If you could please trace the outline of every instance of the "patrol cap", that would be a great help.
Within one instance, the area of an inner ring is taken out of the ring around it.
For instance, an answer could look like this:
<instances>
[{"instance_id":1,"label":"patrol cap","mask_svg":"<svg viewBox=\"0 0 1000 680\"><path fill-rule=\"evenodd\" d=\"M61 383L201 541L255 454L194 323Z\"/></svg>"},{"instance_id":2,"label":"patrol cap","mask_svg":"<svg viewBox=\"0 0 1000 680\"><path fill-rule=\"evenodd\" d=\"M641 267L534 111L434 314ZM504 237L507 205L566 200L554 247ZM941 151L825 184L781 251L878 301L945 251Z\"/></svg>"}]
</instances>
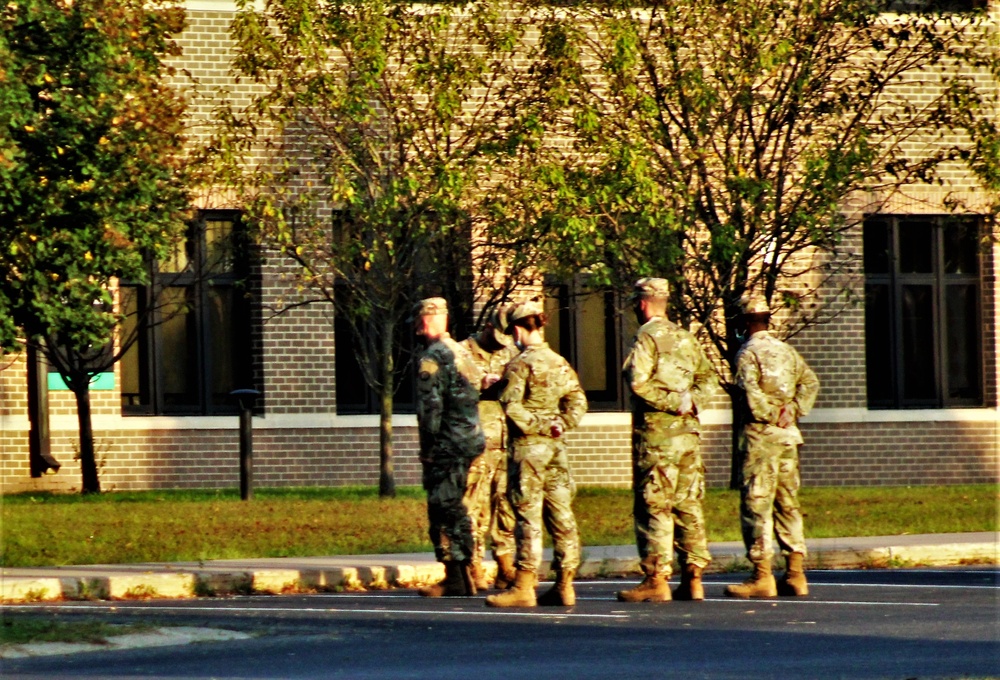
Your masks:
<instances>
[{"instance_id":1,"label":"patrol cap","mask_svg":"<svg viewBox=\"0 0 1000 680\"><path fill-rule=\"evenodd\" d=\"M413 312L414 319L424 316L448 315L447 301L441 297L432 297L423 299L415 305Z\"/></svg>"},{"instance_id":2,"label":"patrol cap","mask_svg":"<svg viewBox=\"0 0 1000 680\"><path fill-rule=\"evenodd\" d=\"M511 306L508 311L507 328L508 331L519 320L532 316L541 316L544 312L542 305L538 302L534 300L522 301Z\"/></svg>"},{"instance_id":3,"label":"patrol cap","mask_svg":"<svg viewBox=\"0 0 1000 680\"><path fill-rule=\"evenodd\" d=\"M662 278L644 277L635 282L632 297L634 299L667 299L669 292L669 285L667 280Z\"/></svg>"},{"instance_id":4,"label":"patrol cap","mask_svg":"<svg viewBox=\"0 0 1000 680\"><path fill-rule=\"evenodd\" d=\"M771 311L765 298L760 295L745 295L740 302L740 307L742 315L747 316L769 316Z\"/></svg>"}]
</instances>

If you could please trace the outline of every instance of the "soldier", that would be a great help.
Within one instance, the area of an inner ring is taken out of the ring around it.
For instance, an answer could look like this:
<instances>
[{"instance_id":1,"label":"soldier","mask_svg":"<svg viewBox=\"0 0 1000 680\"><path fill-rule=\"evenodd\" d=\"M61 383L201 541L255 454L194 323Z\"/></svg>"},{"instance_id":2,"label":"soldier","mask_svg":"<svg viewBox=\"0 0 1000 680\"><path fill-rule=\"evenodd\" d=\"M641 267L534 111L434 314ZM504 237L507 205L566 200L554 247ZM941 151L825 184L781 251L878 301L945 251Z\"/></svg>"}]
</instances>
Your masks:
<instances>
[{"instance_id":1,"label":"soldier","mask_svg":"<svg viewBox=\"0 0 1000 680\"><path fill-rule=\"evenodd\" d=\"M701 456L699 410L704 407L715 380L713 368L695 337L666 318L668 282L658 278L644 278L636 282L633 297L637 318L641 324L622 370L632 391L634 526L644 579L637 587L617 593L620 601L668 601L672 599L668 582L676 546L682 570L681 583L672 595L678 600L704 600L701 572L710 561L702 503L704 495L704 467Z\"/></svg>"},{"instance_id":2,"label":"soldier","mask_svg":"<svg viewBox=\"0 0 1000 680\"><path fill-rule=\"evenodd\" d=\"M798 498L799 480L798 447L804 442L796 422L812 408L819 389L818 379L799 354L789 345L771 336L768 331L770 312L765 298L753 296L741 300L742 316L748 338L736 357L736 384L745 394L747 419L740 436L740 448L743 457L741 487L741 527L748 558L755 568L752 576L742 584L727 586L727 596L743 598L769 598L778 595L807 595L808 591L803 564L806 553L802 518ZM775 532L787 563L786 572L777 585L772 574L773 538Z\"/></svg>"},{"instance_id":3,"label":"soldier","mask_svg":"<svg viewBox=\"0 0 1000 680\"><path fill-rule=\"evenodd\" d=\"M514 558L514 514L507 495L507 430L506 417L498 399L505 382L500 379L507 364L518 352L511 338L504 331L507 325L507 309L502 307L494 311L479 333L460 343L469 353L475 364L485 375L479 403L479 417L486 439L486 449L470 466L465 499L472 520L475 545L472 567L477 589L486 589L488 585L482 565L487 537L492 539L493 556L497 564L496 588L503 590L512 585L515 577Z\"/></svg>"},{"instance_id":4,"label":"soldier","mask_svg":"<svg viewBox=\"0 0 1000 680\"><path fill-rule=\"evenodd\" d=\"M500 397L510 426L509 492L516 518L517 569L514 587L503 593L487 597L487 606L499 607L576 604L573 579L580 560L580 542L575 518L571 505L574 493L563 435L579 424L587 409L587 401L576 374L565 359L548 347L543 335L545 316L540 305L533 301L515 305L509 316L515 341L522 352L509 363L505 372L506 385ZM542 558L542 539L543 521L552 536L554 547L553 567L557 574L557 583L536 600L535 585Z\"/></svg>"},{"instance_id":5,"label":"soldier","mask_svg":"<svg viewBox=\"0 0 1000 680\"><path fill-rule=\"evenodd\" d=\"M485 441L478 414L479 387L484 377L466 352L447 332L448 315L446 301L441 297L422 299L415 311L415 333L426 344L418 359L417 394L417 414L424 488L427 494L429 533L438 560L445 564L446 577L440 583L421 589L419 594L430 597L475 595L476 591L470 570L474 544L471 521L463 501L470 461L483 452Z\"/></svg>"}]
</instances>

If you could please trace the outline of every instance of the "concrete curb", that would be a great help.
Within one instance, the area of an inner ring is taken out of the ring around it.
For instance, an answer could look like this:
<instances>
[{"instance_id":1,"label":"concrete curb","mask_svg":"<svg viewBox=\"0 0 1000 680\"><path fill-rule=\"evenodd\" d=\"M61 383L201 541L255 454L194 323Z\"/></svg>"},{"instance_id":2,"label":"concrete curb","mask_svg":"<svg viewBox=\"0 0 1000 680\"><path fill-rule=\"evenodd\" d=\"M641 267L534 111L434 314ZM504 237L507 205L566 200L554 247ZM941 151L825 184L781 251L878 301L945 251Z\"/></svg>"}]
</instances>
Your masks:
<instances>
[{"instance_id":1,"label":"concrete curb","mask_svg":"<svg viewBox=\"0 0 1000 680\"><path fill-rule=\"evenodd\" d=\"M429 560L429 556L390 556L385 556L385 563L360 566L323 566L324 558L261 560L266 566L234 566L218 563L188 568L182 565L158 565L143 569L144 565L15 570L5 570L0 577L0 603L39 602L57 600L115 600L206 597L240 594L280 594L413 588L438 581L444 577L443 565ZM884 568L921 566L948 566L978 564L1000 566L998 542L995 533L992 541L949 542L947 535L932 543L884 542L876 546L852 547L852 542L865 543L866 539L819 539L839 545L810 546L807 567L813 569ZM629 545L584 549L584 556L577 573L581 578L628 577L640 574L638 557L624 556L635 549ZM713 547L714 562L705 570L710 573L741 571L750 568L740 548L733 543ZM496 565L491 561L484 563L489 578L495 577ZM290 568L273 568L272 562L282 562ZM352 558L328 558L342 563ZM295 562L308 562L310 566L300 566ZM357 561L378 560L378 556Z\"/></svg>"}]
</instances>

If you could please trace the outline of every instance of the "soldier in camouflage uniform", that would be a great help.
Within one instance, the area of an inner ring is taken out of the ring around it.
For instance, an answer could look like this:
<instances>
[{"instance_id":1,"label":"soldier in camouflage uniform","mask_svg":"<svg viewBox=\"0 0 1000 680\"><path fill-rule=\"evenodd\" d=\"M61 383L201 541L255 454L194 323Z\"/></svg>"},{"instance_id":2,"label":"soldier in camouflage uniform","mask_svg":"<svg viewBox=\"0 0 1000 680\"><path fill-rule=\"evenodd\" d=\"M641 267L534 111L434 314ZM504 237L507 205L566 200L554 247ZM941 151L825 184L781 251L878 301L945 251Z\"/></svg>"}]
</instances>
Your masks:
<instances>
[{"instance_id":1,"label":"soldier in camouflage uniform","mask_svg":"<svg viewBox=\"0 0 1000 680\"><path fill-rule=\"evenodd\" d=\"M797 448L804 442L796 423L799 417L807 414L814 404L819 388L818 379L799 354L789 345L771 336L768 331L770 311L763 297L746 297L741 303L748 338L736 357L736 383L745 395L745 408L749 416L740 434L740 446L743 457L741 487L741 527L748 558L754 565L753 575L742 584L727 586L726 594L733 597L756 598L808 594L803 562L806 554L802 516L798 499L800 480ZM786 573L777 584L772 574L773 538L775 532L787 563Z\"/></svg>"},{"instance_id":2,"label":"soldier in camouflage uniform","mask_svg":"<svg viewBox=\"0 0 1000 680\"><path fill-rule=\"evenodd\" d=\"M580 423L587 409L587 401L576 374L565 359L548 347L543 335L545 316L539 303L529 302L516 305L509 314L515 341L523 351L508 364L505 374L507 384L500 398L510 425L509 492L516 516L517 570L514 587L509 591L487 597L487 605L497 607L576 604L573 579L580 560L580 542L575 518L571 505L575 489L571 478L563 435ZM541 564L543 523L552 536L554 547L553 567L557 573L557 582L549 591L536 599L535 588L538 570Z\"/></svg>"},{"instance_id":3,"label":"soldier in camouflage uniform","mask_svg":"<svg viewBox=\"0 0 1000 680\"><path fill-rule=\"evenodd\" d=\"M415 332L426 344L417 361L417 415L424 488L427 494L429 533L438 560L444 563L446 574L444 581L420 590L421 595L430 597L474 595L476 591L471 571L474 544L471 521L463 501L470 462L483 452L485 441L478 414L479 387L484 377L465 351L447 332L447 306L444 298L429 298L420 302L415 311Z\"/></svg>"},{"instance_id":4,"label":"soldier in camouflage uniform","mask_svg":"<svg viewBox=\"0 0 1000 680\"><path fill-rule=\"evenodd\" d=\"M495 585L498 589L505 589L513 584L515 576L514 559L515 547L514 534L515 518L507 493L507 430L506 417L498 399L501 391L506 384L501 378L507 364L518 352L511 338L504 331L507 325L507 309L498 307L477 335L469 337L461 343L477 366L485 375L479 403L480 422L486 438L486 450L470 465L465 501L473 522L475 545L473 557L473 573L478 589L486 589L488 585L482 563L487 539L491 537L493 554L497 566L497 577Z\"/></svg>"},{"instance_id":5,"label":"soldier in camouflage uniform","mask_svg":"<svg viewBox=\"0 0 1000 680\"><path fill-rule=\"evenodd\" d=\"M632 391L634 523L638 549L645 578L636 588L618 592L620 601L668 601L672 599L668 583L675 545L682 570L681 584L672 594L677 600L704 600L701 571L711 561L702 506L704 494L704 467L699 447L700 437L699 409L704 407L715 380L713 368L696 339L687 331L666 319L668 285L665 279L643 278L636 283L633 297L640 326L622 370Z\"/></svg>"}]
</instances>

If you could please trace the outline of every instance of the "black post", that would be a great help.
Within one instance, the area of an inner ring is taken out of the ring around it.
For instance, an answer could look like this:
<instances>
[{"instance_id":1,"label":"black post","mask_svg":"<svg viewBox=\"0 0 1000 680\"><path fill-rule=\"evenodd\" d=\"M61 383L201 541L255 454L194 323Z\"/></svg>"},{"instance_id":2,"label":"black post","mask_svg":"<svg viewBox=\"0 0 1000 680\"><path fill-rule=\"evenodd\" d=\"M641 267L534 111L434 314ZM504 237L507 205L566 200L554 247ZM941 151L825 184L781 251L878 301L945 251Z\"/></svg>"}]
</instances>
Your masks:
<instances>
[{"instance_id":1,"label":"black post","mask_svg":"<svg viewBox=\"0 0 1000 680\"><path fill-rule=\"evenodd\" d=\"M56 473L62 465L51 455L47 379L47 368L43 356L30 341L27 345L28 416L29 422L29 460L30 476L35 479L47 473Z\"/></svg>"},{"instance_id":2,"label":"black post","mask_svg":"<svg viewBox=\"0 0 1000 680\"><path fill-rule=\"evenodd\" d=\"M240 493L242 501L252 499L253 456L252 451L252 414L254 403L260 392L253 389L241 389L232 391L230 395L236 397L240 408Z\"/></svg>"}]
</instances>

